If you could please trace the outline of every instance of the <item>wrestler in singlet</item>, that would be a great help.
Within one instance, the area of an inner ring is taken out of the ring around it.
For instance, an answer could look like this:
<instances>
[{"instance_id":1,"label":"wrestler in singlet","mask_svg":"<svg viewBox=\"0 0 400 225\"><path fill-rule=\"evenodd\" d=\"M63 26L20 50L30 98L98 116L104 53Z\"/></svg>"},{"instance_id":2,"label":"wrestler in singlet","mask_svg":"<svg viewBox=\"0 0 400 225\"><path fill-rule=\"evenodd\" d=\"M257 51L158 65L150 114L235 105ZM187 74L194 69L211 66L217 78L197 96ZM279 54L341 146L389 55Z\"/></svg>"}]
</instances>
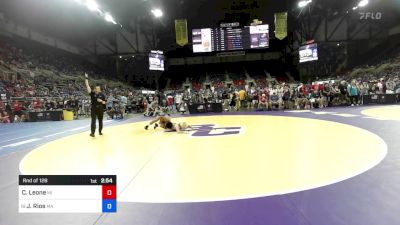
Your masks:
<instances>
[{"instance_id":1,"label":"wrestler in singlet","mask_svg":"<svg viewBox=\"0 0 400 225\"><path fill-rule=\"evenodd\" d=\"M146 131L150 125L155 124L154 126L154 130L155 129L159 126L164 129L169 129L166 127L167 123L171 123L171 121L170 117L166 116L161 116L159 117L158 117L149 123L150 124L145 126Z\"/></svg>"},{"instance_id":2,"label":"wrestler in singlet","mask_svg":"<svg viewBox=\"0 0 400 225\"><path fill-rule=\"evenodd\" d=\"M159 119L159 126L162 128L166 129L166 124L169 122L171 122L171 119L169 117L165 116L160 116Z\"/></svg>"}]
</instances>

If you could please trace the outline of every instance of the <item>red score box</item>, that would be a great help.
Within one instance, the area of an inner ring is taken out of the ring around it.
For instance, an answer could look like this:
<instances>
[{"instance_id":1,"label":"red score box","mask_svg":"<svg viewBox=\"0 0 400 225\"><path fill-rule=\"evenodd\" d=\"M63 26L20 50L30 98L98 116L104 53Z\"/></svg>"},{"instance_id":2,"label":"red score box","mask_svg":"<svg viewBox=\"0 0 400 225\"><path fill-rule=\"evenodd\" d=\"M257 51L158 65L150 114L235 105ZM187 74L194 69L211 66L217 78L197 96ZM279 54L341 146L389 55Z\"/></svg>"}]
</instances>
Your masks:
<instances>
[{"instance_id":1,"label":"red score box","mask_svg":"<svg viewBox=\"0 0 400 225\"><path fill-rule=\"evenodd\" d=\"M116 199L117 194L116 191L116 185L103 185L102 188L102 199Z\"/></svg>"}]
</instances>

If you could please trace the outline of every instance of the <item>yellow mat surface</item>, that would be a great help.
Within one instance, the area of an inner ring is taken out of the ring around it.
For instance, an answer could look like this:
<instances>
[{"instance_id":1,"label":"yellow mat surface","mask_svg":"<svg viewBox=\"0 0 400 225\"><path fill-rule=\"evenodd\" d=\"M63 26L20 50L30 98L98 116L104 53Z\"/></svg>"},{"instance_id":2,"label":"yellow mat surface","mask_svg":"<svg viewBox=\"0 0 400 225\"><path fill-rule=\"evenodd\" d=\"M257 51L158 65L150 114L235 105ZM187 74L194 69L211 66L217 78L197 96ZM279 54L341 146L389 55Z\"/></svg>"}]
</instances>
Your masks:
<instances>
[{"instance_id":1,"label":"yellow mat surface","mask_svg":"<svg viewBox=\"0 0 400 225\"><path fill-rule=\"evenodd\" d=\"M216 129L201 128L197 131L180 134L165 132L161 129L147 131L143 128L147 122L134 123L105 128L103 137L90 138L88 132L67 137L46 144L28 153L20 164L21 174L117 174L119 201L134 202L188 202L211 201L256 197L287 193L319 187L341 181L359 174L373 167L383 159L387 151L387 146L381 138L370 132L353 126L327 121L292 117L239 115L237 116L210 116L181 118L174 121L185 121L190 124L201 125L207 124Z\"/></svg>"},{"instance_id":2,"label":"yellow mat surface","mask_svg":"<svg viewBox=\"0 0 400 225\"><path fill-rule=\"evenodd\" d=\"M370 109L363 110L361 113L364 115L371 117L380 119L385 120L396 120L400 121L400 106L390 106L386 107L378 107Z\"/></svg>"}]
</instances>

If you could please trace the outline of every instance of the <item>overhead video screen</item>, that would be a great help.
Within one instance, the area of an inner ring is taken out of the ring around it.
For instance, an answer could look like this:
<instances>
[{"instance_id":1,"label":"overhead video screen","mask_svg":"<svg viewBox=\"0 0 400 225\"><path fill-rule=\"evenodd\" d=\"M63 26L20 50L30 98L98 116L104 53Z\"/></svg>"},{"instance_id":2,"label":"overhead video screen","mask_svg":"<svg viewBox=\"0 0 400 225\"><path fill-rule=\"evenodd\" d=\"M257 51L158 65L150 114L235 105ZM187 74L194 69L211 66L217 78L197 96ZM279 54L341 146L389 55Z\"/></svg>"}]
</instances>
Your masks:
<instances>
[{"instance_id":1,"label":"overhead video screen","mask_svg":"<svg viewBox=\"0 0 400 225\"><path fill-rule=\"evenodd\" d=\"M192 30L193 48L193 52L196 53L210 52L229 51L242 50L262 48L269 48L269 27L268 23L263 25L259 25L244 27L239 27L237 28L233 27L212 28L194 29Z\"/></svg>"},{"instance_id":2,"label":"overhead video screen","mask_svg":"<svg viewBox=\"0 0 400 225\"><path fill-rule=\"evenodd\" d=\"M299 49L299 53L300 63L311 61L319 60L318 59L318 52L317 45L315 42L314 44L304 45L306 46L301 46Z\"/></svg>"},{"instance_id":3,"label":"overhead video screen","mask_svg":"<svg viewBox=\"0 0 400 225\"><path fill-rule=\"evenodd\" d=\"M193 46L193 52L212 52L212 48L211 37L212 33L210 28L207 28L203 29L194 29L192 30Z\"/></svg>"},{"instance_id":4,"label":"overhead video screen","mask_svg":"<svg viewBox=\"0 0 400 225\"><path fill-rule=\"evenodd\" d=\"M151 70L164 71L164 55L162 51L156 51L152 50L149 55L149 69Z\"/></svg>"},{"instance_id":5,"label":"overhead video screen","mask_svg":"<svg viewBox=\"0 0 400 225\"><path fill-rule=\"evenodd\" d=\"M269 29L268 25L258 25L256 26L250 26L250 37L251 39L250 48L265 48L269 47Z\"/></svg>"}]
</instances>

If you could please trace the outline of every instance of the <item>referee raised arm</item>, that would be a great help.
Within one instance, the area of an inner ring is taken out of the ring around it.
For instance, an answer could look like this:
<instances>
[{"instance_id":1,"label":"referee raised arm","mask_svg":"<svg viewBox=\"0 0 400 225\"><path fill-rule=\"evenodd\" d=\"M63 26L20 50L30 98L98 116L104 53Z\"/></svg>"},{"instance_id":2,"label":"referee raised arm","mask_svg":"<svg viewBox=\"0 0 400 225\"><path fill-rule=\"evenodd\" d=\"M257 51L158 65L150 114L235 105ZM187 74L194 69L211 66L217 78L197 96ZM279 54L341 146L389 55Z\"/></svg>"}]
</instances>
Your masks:
<instances>
[{"instance_id":1,"label":"referee raised arm","mask_svg":"<svg viewBox=\"0 0 400 225\"><path fill-rule=\"evenodd\" d=\"M98 117L99 125L99 135L102 135L103 123L103 118L104 110L106 102L106 98L104 94L101 91L101 90L100 86L96 86L93 92L91 88L88 81L88 75L89 74L85 73L85 83L87 90L88 94L90 94L91 100L91 132L90 137L95 137L96 124L96 120Z\"/></svg>"}]
</instances>

